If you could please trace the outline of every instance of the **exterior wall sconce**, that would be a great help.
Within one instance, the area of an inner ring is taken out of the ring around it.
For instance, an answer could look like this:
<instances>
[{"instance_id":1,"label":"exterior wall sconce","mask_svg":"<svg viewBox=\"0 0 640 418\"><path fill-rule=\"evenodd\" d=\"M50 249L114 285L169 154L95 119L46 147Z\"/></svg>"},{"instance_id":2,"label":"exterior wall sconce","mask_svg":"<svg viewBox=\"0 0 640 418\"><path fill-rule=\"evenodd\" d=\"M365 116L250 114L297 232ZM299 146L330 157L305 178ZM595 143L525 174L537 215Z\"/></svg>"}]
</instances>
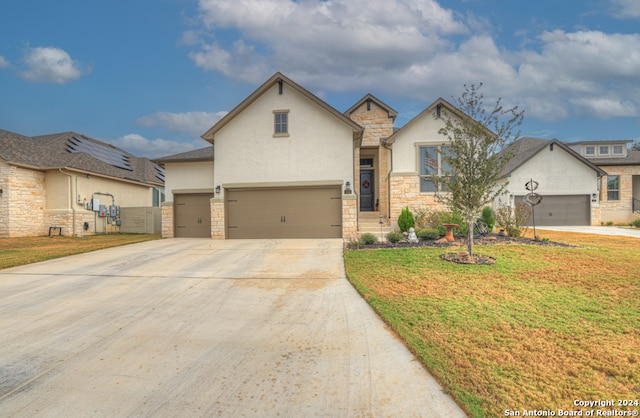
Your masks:
<instances>
[{"instance_id":1,"label":"exterior wall sconce","mask_svg":"<svg viewBox=\"0 0 640 418\"><path fill-rule=\"evenodd\" d=\"M345 185L344 195L345 194L351 194L352 192L351 188L349 187L351 186L349 181L347 181Z\"/></svg>"},{"instance_id":2,"label":"exterior wall sconce","mask_svg":"<svg viewBox=\"0 0 640 418\"><path fill-rule=\"evenodd\" d=\"M0 196L4 195L3 194L3 189L0 188Z\"/></svg>"},{"instance_id":3,"label":"exterior wall sconce","mask_svg":"<svg viewBox=\"0 0 640 418\"><path fill-rule=\"evenodd\" d=\"M215 188L215 192L216 194L220 194L221 190L221 186L219 185L218 184Z\"/></svg>"}]
</instances>

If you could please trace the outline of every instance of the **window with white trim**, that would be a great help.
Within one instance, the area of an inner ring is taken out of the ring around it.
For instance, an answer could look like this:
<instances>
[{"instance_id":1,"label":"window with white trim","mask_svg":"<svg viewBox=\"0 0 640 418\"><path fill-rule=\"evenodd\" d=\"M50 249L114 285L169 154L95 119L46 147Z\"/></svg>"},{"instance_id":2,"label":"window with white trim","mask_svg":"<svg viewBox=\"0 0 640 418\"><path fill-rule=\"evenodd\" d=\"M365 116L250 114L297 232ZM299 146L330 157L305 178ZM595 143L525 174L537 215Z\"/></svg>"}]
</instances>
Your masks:
<instances>
[{"instance_id":1,"label":"window with white trim","mask_svg":"<svg viewBox=\"0 0 640 418\"><path fill-rule=\"evenodd\" d=\"M622 155L623 153L623 146L621 145L614 145L613 148L613 154L616 155Z\"/></svg>"},{"instance_id":2,"label":"window with white trim","mask_svg":"<svg viewBox=\"0 0 640 418\"><path fill-rule=\"evenodd\" d=\"M599 149L599 154L602 155L608 155L609 153L609 146L600 146Z\"/></svg>"},{"instance_id":3,"label":"window with white trim","mask_svg":"<svg viewBox=\"0 0 640 418\"><path fill-rule=\"evenodd\" d=\"M586 146L585 149L585 155L590 156L596 155L595 154L595 146Z\"/></svg>"},{"instance_id":4,"label":"window with white trim","mask_svg":"<svg viewBox=\"0 0 640 418\"><path fill-rule=\"evenodd\" d=\"M443 154L449 153L452 147L446 146L419 146L419 158L420 192L434 192L438 191L438 187L431 177L431 176L436 175L440 177L448 176L452 175L452 170L448 163L443 159ZM440 190L444 190L442 186L440 186Z\"/></svg>"}]
</instances>

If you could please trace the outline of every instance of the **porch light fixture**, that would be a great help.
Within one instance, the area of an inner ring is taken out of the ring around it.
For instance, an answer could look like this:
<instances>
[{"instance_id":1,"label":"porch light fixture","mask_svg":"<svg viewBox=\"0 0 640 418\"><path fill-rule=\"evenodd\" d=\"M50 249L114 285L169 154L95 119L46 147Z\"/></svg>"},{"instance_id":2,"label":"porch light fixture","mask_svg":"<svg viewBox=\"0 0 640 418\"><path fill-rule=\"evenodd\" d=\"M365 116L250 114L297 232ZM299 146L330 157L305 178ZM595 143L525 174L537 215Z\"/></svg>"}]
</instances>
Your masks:
<instances>
[{"instance_id":1,"label":"porch light fixture","mask_svg":"<svg viewBox=\"0 0 640 418\"><path fill-rule=\"evenodd\" d=\"M221 190L221 186L219 185L217 185L215 189L215 193L218 194L220 194Z\"/></svg>"},{"instance_id":2,"label":"porch light fixture","mask_svg":"<svg viewBox=\"0 0 640 418\"><path fill-rule=\"evenodd\" d=\"M345 194L351 194L352 192L351 188L350 187L350 183L348 180L345 185L344 195Z\"/></svg>"}]
</instances>

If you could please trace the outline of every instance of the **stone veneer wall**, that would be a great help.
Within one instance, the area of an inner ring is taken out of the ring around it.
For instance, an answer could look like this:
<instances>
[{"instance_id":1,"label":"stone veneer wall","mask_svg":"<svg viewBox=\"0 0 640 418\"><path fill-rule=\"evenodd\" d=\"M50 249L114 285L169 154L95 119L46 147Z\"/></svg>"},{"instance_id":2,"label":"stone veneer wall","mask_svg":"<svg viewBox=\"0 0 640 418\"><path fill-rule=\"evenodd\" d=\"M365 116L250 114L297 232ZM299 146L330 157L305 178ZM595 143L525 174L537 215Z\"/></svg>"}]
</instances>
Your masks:
<instances>
[{"instance_id":1,"label":"stone veneer wall","mask_svg":"<svg viewBox=\"0 0 640 418\"><path fill-rule=\"evenodd\" d=\"M224 198L211 198L211 238L214 239L222 239L222 240L226 238L225 229L225 215Z\"/></svg>"},{"instance_id":2,"label":"stone veneer wall","mask_svg":"<svg viewBox=\"0 0 640 418\"><path fill-rule=\"evenodd\" d=\"M619 200L609 201L607 191L607 178L606 176L601 179L600 200L601 222L604 223L610 222L619 223L627 223L639 217L632 210L633 188L633 176L640 176L640 166L601 166L599 167L612 176L619 175ZM640 181L639 177L637 181Z\"/></svg>"},{"instance_id":3,"label":"stone veneer wall","mask_svg":"<svg viewBox=\"0 0 640 418\"><path fill-rule=\"evenodd\" d=\"M163 238L174 238L174 210L173 201L164 201L161 206L161 232Z\"/></svg>"},{"instance_id":4,"label":"stone veneer wall","mask_svg":"<svg viewBox=\"0 0 640 418\"><path fill-rule=\"evenodd\" d=\"M0 161L0 189L2 189L2 193L0 196L0 237L9 237L10 220L9 217L9 201L8 197L9 193L8 191L9 177L10 166Z\"/></svg>"},{"instance_id":5,"label":"stone veneer wall","mask_svg":"<svg viewBox=\"0 0 640 418\"><path fill-rule=\"evenodd\" d=\"M379 211L386 217L389 211L389 197L388 176L390 169L390 151L381 146L381 138L387 138L393 134L393 120L389 115L387 111L377 105L374 101L370 101L370 110L367 110L366 102L356 109L349 115L350 119L354 121L364 128L362 147L378 147L377 155L376 176L376 188L377 192L375 198L380 200ZM359 174L360 153L354 153L354 165L355 169L354 178L354 189L355 193L359 193L360 178Z\"/></svg>"},{"instance_id":6,"label":"stone veneer wall","mask_svg":"<svg viewBox=\"0 0 640 418\"><path fill-rule=\"evenodd\" d=\"M74 215L72 210L68 209L61 209L57 210L46 210L44 213L44 234L49 234L49 227L53 226L62 228L62 235L67 236L73 236L74 232L73 224L74 222ZM75 236L94 235L95 233L95 215L93 211L81 210L76 210L75 217ZM89 224L89 228L85 232L83 225L85 221ZM57 232L52 232L52 234L57 234Z\"/></svg>"},{"instance_id":7,"label":"stone veneer wall","mask_svg":"<svg viewBox=\"0 0 640 418\"><path fill-rule=\"evenodd\" d=\"M6 215L2 222L7 224L5 236L13 237L30 236L37 236L45 234L45 221L44 217L45 201L45 173L39 171L8 165L3 171L7 178L3 182L3 194L0 199L7 200L5 209Z\"/></svg>"},{"instance_id":8,"label":"stone veneer wall","mask_svg":"<svg viewBox=\"0 0 640 418\"><path fill-rule=\"evenodd\" d=\"M352 195L343 195L342 204L342 231L343 241L348 242L357 239L358 235L358 225L357 218L358 210L357 203L358 201L356 195L350 194Z\"/></svg>"},{"instance_id":9,"label":"stone veneer wall","mask_svg":"<svg viewBox=\"0 0 640 418\"><path fill-rule=\"evenodd\" d=\"M403 208L408 207L414 213L419 210L428 211L436 211L447 210L447 207L436 199L434 193L420 193L420 177L416 174L405 174L399 173L397 174L392 174L390 178L391 186L391 219L392 225L397 226L397 220Z\"/></svg>"}]
</instances>

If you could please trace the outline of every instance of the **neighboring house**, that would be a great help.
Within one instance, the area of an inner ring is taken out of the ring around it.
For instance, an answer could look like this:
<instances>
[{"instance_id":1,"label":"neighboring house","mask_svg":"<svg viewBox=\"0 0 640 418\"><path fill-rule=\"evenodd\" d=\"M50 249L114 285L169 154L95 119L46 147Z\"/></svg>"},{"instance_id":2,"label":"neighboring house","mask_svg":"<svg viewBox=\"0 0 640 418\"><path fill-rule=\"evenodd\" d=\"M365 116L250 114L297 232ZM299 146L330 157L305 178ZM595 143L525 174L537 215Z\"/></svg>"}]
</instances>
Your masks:
<instances>
[{"instance_id":1,"label":"neighboring house","mask_svg":"<svg viewBox=\"0 0 640 418\"><path fill-rule=\"evenodd\" d=\"M559 141L524 137L510 145L508 149L513 155L504 170L503 177L508 183L506 193L496 200L495 206L507 205L511 206L522 202L525 195L529 193L526 186L532 180L539 185L535 192L543 197L542 202L534 208L536 225L543 226L578 225L601 225L601 206L599 196L599 182L607 173L572 149L569 145Z\"/></svg>"},{"instance_id":2,"label":"neighboring house","mask_svg":"<svg viewBox=\"0 0 640 418\"><path fill-rule=\"evenodd\" d=\"M601 222L605 224L611 222L617 224L622 223L626 224L640 217L640 151L628 150L628 144L634 141L628 140L609 140L605 141L587 141L575 142L566 144L589 161L605 171L607 175L601 179L599 201L600 199Z\"/></svg>"},{"instance_id":3,"label":"neighboring house","mask_svg":"<svg viewBox=\"0 0 640 418\"><path fill-rule=\"evenodd\" d=\"M218 239L233 238L314 238L331 237L354 238L367 227L379 230L396 221L402 207L409 205L413 209L435 208L434 191L427 175L444 171L436 149L443 145L444 138L437 131L445 124L439 118L443 106L453 115L460 115L459 111L441 98L401 129L394 132L393 125L397 112L374 96L368 94L343 114L280 73L276 73L202 136L215 147L215 163L212 150L204 157L205 149L158 159L167 169L167 200L163 205L163 236L207 236Z\"/></svg>"},{"instance_id":4,"label":"neighboring house","mask_svg":"<svg viewBox=\"0 0 640 418\"><path fill-rule=\"evenodd\" d=\"M49 234L51 227L58 227L53 232L68 236L125 230L119 209L132 208L149 208L160 205L164 181L164 169L145 158L138 158L115 147L73 132L42 136L30 137L0 130L0 237L38 236Z\"/></svg>"}]
</instances>

